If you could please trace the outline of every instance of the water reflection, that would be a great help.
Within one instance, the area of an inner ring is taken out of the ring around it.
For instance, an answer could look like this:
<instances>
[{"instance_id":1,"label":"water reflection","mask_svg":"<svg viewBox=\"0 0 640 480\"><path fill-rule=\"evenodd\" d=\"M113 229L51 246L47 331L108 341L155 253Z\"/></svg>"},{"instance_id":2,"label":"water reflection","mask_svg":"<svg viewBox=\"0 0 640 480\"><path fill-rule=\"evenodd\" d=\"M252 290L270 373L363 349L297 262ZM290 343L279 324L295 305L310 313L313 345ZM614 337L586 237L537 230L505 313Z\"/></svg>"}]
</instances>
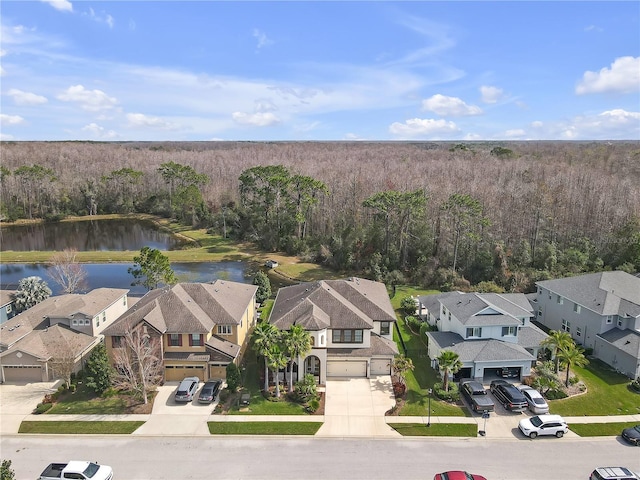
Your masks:
<instances>
[{"instance_id":1,"label":"water reflection","mask_svg":"<svg viewBox=\"0 0 640 480\"><path fill-rule=\"evenodd\" d=\"M244 283L252 283L255 272L251 272L247 262L234 261L223 262L172 263L171 266L181 282L208 282L220 279ZM129 263L111 263L107 264L81 264L87 272L87 291L102 287L130 289L130 296L143 296L147 290L142 286L130 286L134 279L132 275L128 273L128 269L133 265ZM48 273L49 264L1 264L0 269L0 288L14 290L21 279L30 276L38 276L47 282L54 295L62 294L60 287L51 278Z\"/></svg>"}]
</instances>

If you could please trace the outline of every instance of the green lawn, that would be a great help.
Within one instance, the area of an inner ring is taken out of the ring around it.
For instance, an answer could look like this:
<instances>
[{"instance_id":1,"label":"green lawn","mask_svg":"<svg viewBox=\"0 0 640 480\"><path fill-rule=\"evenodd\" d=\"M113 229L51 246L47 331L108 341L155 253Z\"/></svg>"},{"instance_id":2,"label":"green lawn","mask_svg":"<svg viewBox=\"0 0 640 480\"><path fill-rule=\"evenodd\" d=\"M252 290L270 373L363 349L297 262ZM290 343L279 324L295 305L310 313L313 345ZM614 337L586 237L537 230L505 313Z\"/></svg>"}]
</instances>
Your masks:
<instances>
[{"instance_id":1,"label":"green lawn","mask_svg":"<svg viewBox=\"0 0 640 480\"><path fill-rule=\"evenodd\" d=\"M428 290L421 290L411 287L397 287L396 295L392 297L392 304L397 314L399 331L407 348L407 356L412 359L414 366L414 371L407 374L406 383L407 383L406 402L398 414L402 416L427 416L429 401L428 389L432 387L439 379L439 375L431 366L431 361L427 355L426 346L417 335L412 333L403 321L404 315L399 309L401 299L408 295L424 295L439 292ZM441 401L432 395L431 402L431 415L436 416L471 416L466 408ZM397 337L397 332L394 331L394 338L398 344L401 352L400 342Z\"/></svg>"},{"instance_id":2,"label":"green lawn","mask_svg":"<svg viewBox=\"0 0 640 480\"><path fill-rule=\"evenodd\" d=\"M583 368L573 368L572 372L587 385L587 393L562 400L554 400L549 402L551 411L557 414L568 416L597 415L623 415L640 414L640 394L634 393L628 389L629 378L612 370L599 360L591 359L590 364Z\"/></svg>"},{"instance_id":3,"label":"green lawn","mask_svg":"<svg viewBox=\"0 0 640 480\"><path fill-rule=\"evenodd\" d=\"M322 422L208 422L210 434L243 435L314 435L322 425Z\"/></svg>"},{"instance_id":4,"label":"green lawn","mask_svg":"<svg viewBox=\"0 0 640 480\"><path fill-rule=\"evenodd\" d=\"M133 432L146 422L139 421L23 421L20 426L19 433L43 434L129 434Z\"/></svg>"},{"instance_id":5,"label":"green lawn","mask_svg":"<svg viewBox=\"0 0 640 480\"><path fill-rule=\"evenodd\" d=\"M615 436L620 435L623 429L632 427L638 424L637 422L614 422L612 423L589 423L585 424L579 423L570 424L569 426L572 431L582 437L593 436Z\"/></svg>"},{"instance_id":6,"label":"green lawn","mask_svg":"<svg viewBox=\"0 0 640 480\"><path fill-rule=\"evenodd\" d=\"M129 404L132 399L124 395L105 398L99 397L91 390L87 388L82 384L79 384L76 392L72 394L68 392L60 396L56 403L44 414L125 414L130 413L129 408ZM152 401L152 394L149 401Z\"/></svg>"},{"instance_id":7,"label":"green lawn","mask_svg":"<svg viewBox=\"0 0 640 480\"><path fill-rule=\"evenodd\" d=\"M399 423L395 424L391 423L388 425L404 436L442 436L465 437L476 437L478 429L476 424L461 424L433 423L428 428L426 424L418 423Z\"/></svg>"}]
</instances>

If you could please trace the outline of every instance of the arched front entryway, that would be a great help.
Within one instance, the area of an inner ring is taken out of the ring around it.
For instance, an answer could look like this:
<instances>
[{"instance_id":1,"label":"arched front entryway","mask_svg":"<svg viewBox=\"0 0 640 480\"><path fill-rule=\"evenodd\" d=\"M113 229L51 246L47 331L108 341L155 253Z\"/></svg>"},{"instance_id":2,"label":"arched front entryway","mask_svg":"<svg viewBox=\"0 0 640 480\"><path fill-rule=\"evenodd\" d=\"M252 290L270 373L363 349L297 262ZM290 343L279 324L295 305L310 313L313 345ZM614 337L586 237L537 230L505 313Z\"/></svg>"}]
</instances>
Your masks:
<instances>
[{"instance_id":1,"label":"arched front entryway","mask_svg":"<svg viewBox=\"0 0 640 480\"><path fill-rule=\"evenodd\" d=\"M319 358L315 355L311 355L305 359L304 364L304 374L311 374L316 378L316 383L320 383L320 373L321 363Z\"/></svg>"}]
</instances>

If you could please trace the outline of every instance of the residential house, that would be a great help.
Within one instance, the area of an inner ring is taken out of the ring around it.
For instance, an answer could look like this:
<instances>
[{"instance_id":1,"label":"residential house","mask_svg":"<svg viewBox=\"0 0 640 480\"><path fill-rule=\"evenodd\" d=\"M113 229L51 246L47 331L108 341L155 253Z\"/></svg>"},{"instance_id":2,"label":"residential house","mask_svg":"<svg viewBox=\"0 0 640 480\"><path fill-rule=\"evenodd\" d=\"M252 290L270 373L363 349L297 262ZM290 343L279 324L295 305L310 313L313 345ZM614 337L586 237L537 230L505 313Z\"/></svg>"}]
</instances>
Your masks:
<instances>
[{"instance_id":1,"label":"residential house","mask_svg":"<svg viewBox=\"0 0 640 480\"><path fill-rule=\"evenodd\" d=\"M91 350L102 338L101 331L128 309L127 289L99 288L85 294L68 294L50 297L10 319L0 326L0 362L2 366L0 380L4 382L38 382L47 381L60 377L60 372L54 367L63 357L71 364L74 373L81 369Z\"/></svg>"},{"instance_id":2,"label":"residential house","mask_svg":"<svg viewBox=\"0 0 640 480\"><path fill-rule=\"evenodd\" d=\"M13 296L16 292L13 290L0 290L0 324L2 324L8 320L14 317L17 313L15 303Z\"/></svg>"},{"instance_id":3,"label":"residential house","mask_svg":"<svg viewBox=\"0 0 640 480\"><path fill-rule=\"evenodd\" d=\"M384 283L357 278L349 278L342 280L331 280L303 283L279 289L268 321L281 330L287 330L293 325L300 325L312 335L312 350L303 358L296 359L294 363L294 380L301 380L305 374L313 374L319 384L324 384L329 377L369 377L377 375L390 375L393 357L399 353L393 338L393 327L396 317Z\"/></svg>"},{"instance_id":4,"label":"residential house","mask_svg":"<svg viewBox=\"0 0 640 480\"><path fill-rule=\"evenodd\" d=\"M256 286L247 284L222 280L211 283L180 283L174 286L151 290L104 332L108 352L113 361L116 348L125 348L125 335L137 328L144 328L149 335L161 337L161 355L164 367L164 377L166 381L177 381L189 376L196 376L205 381L211 378L226 378L226 366L231 363L238 364L247 345L249 332L255 324L256 314Z\"/></svg>"},{"instance_id":5,"label":"residential house","mask_svg":"<svg viewBox=\"0 0 640 480\"><path fill-rule=\"evenodd\" d=\"M615 369L631 378L640 378L640 278L622 271L610 271L537 282L537 294L533 304L537 314L537 320L550 329L568 332L576 343L587 349L593 349L593 356L603 361Z\"/></svg>"},{"instance_id":6,"label":"residential house","mask_svg":"<svg viewBox=\"0 0 640 480\"><path fill-rule=\"evenodd\" d=\"M541 343L548 335L530 322L534 315L529 302L523 294L470 293L447 292L418 297L418 310L422 319L439 331L427 331L428 345L428 354L432 361L432 365L437 368L437 358L443 350L451 350L458 354L463 366L454 378L472 378L481 381L496 377L503 368L519 371L519 378L528 376L537 358Z\"/></svg>"}]
</instances>

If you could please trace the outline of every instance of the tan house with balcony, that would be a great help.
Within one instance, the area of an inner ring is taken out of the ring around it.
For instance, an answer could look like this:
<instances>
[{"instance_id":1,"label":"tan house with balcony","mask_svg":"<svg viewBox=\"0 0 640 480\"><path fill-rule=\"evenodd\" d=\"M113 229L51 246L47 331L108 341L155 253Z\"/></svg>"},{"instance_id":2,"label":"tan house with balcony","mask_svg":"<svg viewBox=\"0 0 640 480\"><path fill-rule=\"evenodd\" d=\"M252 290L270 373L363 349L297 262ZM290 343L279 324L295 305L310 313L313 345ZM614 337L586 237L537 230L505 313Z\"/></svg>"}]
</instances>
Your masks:
<instances>
[{"instance_id":1,"label":"tan house with balcony","mask_svg":"<svg viewBox=\"0 0 640 480\"><path fill-rule=\"evenodd\" d=\"M165 381L177 381L189 376L197 376L203 381L213 378L225 378L227 364L239 362L247 346L250 332L256 322L256 286L223 280L217 280L212 283L180 283L174 286L150 291L112 325L104 331L106 345L110 358L114 358L114 349L122 348L126 332L142 327L150 336L161 336L161 356L163 360Z\"/></svg>"}]
</instances>

